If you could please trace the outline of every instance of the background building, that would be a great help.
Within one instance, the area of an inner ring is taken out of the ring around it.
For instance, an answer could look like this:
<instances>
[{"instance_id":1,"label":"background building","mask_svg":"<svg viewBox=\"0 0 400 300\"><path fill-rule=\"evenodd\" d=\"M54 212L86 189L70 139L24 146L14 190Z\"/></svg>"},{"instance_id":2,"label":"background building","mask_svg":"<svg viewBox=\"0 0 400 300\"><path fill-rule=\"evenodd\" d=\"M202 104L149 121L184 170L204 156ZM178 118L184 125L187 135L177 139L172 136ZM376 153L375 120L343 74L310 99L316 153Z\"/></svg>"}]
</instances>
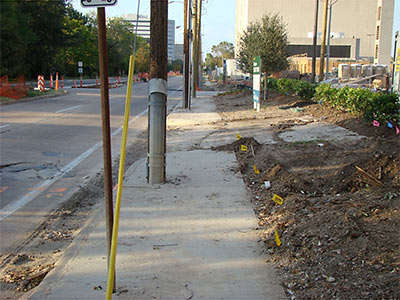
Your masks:
<instances>
[{"instance_id":1,"label":"background building","mask_svg":"<svg viewBox=\"0 0 400 300\"><path fill-rule=\"evenodd\" d=\"M168 20L168 59L173 61L174 57L175 37L175 20ZM148 16L144 16L140 15L138 21L138 36L145 38L149 43L150 39L150 20ZM136 31L136 27L137 15L135 14L126 14L120 16L126 21L132 23L134 32Z\"/></svg>"},{"instance_id":2,"label":"background building","mask_svg":"<svg viewBox=\"0 0 400 300\"><path fill-rule=\"evenodd\" d=\"M368 59L378 64L390 64L392 54L391 49L394 8L394 0L329 0L332 4L331 39L330 57L336 57L352 59ZM240 35L249 23L260 19L265 14L279 14L287 25L290 55L306 53L312 57L313 32L315 19L315 0L236 0L236 23L235 50L237 54ZM318 36L321 36L323 20L323 1L320 1L319 9ZM318 44L322 42L319 37Z\"/></svg>"},{"instance_id":3,"label":"background building","mask_svg":"<svg viewBox=\"0 0 400 300\"><path fill-rule=\"evenodd\" d=\"M184 45L182 44L175 44L174 56L174 60L181 59L183 62L184 58L184 54L183 51Z\"/></svg>"}]
</instances>

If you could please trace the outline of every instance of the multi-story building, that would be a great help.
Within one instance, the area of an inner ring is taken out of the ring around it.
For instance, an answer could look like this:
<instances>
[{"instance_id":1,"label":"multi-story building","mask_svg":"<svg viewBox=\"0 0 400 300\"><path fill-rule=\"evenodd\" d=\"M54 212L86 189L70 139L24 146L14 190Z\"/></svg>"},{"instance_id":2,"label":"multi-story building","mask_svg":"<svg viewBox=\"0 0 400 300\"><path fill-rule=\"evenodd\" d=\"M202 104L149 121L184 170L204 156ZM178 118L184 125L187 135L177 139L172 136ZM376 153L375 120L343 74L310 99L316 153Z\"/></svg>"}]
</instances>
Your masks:
<instances>
[{"instance_id":1,"label":"multi-story building","mask_svg":"<svg viewBox=\"0 0 400 300\"><path fill-rule=\"evenodd\" d=\"M330 48L330 56L351 59L369 59L375 63L389 65L391 60L391 48L394 11L394 0L328 0L332 10ZM289 55L308 53L308 56L312 56L312 50L316 0L236 0L236 23L235 50L237 54L241 33L246 29L249 23L261 19L264 14L279 14L287 25L289 48ZM318 36L321 36L323 20L323 12L324 2L320 1L319 9ZM319 37L319 46L321 42Z\"/></svg>"},{"instance_id":2,"label":"multi-story building","mask_svg":"<svg viewBox=\"0 0 400 300\"><path fill-rule=\"evenodd\" d=\"M173 20L168 20L168 59L170 60L174 60L175 58L175 21Z\"/></svg>"},{"instance_id":3,"label":"multi-story building","mask_svg":"<svg viewBox=\"0 0 400 300\"><path fill-rule=\"evenodd\" d=\"M150 19L146 16L139 15L138 24L137 29L138 35L144 38L148 41L150 41ZM174 57L175 35L175 20L168 20L168 59L173 61ZM135 14L127 14L120 16L126 21L132 23L134 32L136 31L136 27L137 15Z\"/></svg>"},{"instance_id":4,"label":"multi-story building","mask_svg":"<svg viewBox=\"0 0 400 300\"><path fill-rule=\"evenodd\" d=\"M174 60L181 59L183 62L184 58L184 54L183 51L184 45L182 44L175 44L174 59Z\"/></svg>"}]
</instances>

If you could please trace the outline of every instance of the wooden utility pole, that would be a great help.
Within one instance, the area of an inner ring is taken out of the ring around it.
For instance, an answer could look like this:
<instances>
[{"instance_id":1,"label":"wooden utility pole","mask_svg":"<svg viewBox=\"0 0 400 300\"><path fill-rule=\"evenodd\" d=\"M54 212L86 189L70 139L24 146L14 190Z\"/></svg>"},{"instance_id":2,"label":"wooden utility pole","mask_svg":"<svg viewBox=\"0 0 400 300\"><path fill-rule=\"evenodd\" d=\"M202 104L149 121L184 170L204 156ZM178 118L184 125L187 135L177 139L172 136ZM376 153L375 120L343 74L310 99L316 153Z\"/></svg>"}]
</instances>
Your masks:
<instances>
[{"instance_id":1,"label":"wooden utility pole","mask_svg":"<svg viewBox=\"0 0 400 300\"><path fill-rule=\"evenodd\" d=\"M165 179L166 126L166 108L167 98L168 48L168 43L167 39L168 33L168 0L151 0L150 51L150 71L149 94L149 147L148 160L149 176L148 180L150 184L157 184L164 183Z\"/></svg>"},{"instance_id":2,"label":"wooden utility pole","mask_svg":"<svg viewBox=\"0 0 400 300\"><path fill-rule=\"evenodd\" d=\"M197 36L198 34L197 41L197 48L198 46L197 53L197 67L196 65L197 71L197 79L196 84L197 82L197 87L201 86L202 77L201 64L201 59L202 55L201 50L202 41L201 34L201 22L202 4L202 0L198 0L197 11L197 15L198 15L197 19L198 23L197 28Z\"/></svg>"},{"instance_id":3,"label":"wooden utility pole","mask_svg":"<svg viewBox=\"0 0 400 300\"><path fill-rule=\"evenodd\" d=\"M316 66L317 46L317 40L318 26L319 6L319 1L321 0L314 0L316 1L315 16L314 30L313 39L313 48L312 67L312 77L311 82L314 83L315 83L316 70Z\"/></svg>"},{"instance_id":4,"label":"wooden utility pole","mask_svg":"<svg viewBox=\"0 0 400 300\"><path fill-rule=\"evenodd\" d=\"M189 107L189 60L190 62L189 55L189 29L188 31L189 24L189 0L184 0L184 61L184 95L183 108L186 109Z\"/></svg>"},{"instance_id":5,"label":"wooden utility pole","mask_svg":"<svg viewBox=\"0 0 400 300\"><path fill-rule=\"evenodd\" d=\"M322 36L321 47L320 62L319 77L319 81L322 81L324 77L324 63L326 47L325 45L326 43L327 20L328 14L328 0L325 0L324 3L324 12L323 25Z\"/></svg>"},{"instance_id":6,"label":"wooden utility pole","mask_svg":"<svg viewBox=\"0 0 400 300\"><path fill-rule=\"evenodd\" d=\"M193 98L197 97L196 96L196 85L198 78L198 32L198 20L197 22L198 14L198 0L194 0L193 5L193 56L193 60L192 69L193 67L192 94Z\"/></svg>"},{"instance_id":7,"label":"wooden utility pole","mask_svg":"<svg viewBox=\"0 0 400 300\"><path fill-rule=\"evenodd\" d=\"M113 224L113 204L112 181L111 143L110 136L110 122L109 99L108 65L108 57L106 39L106 26L105 7L97 7L98 31L99 64L101 83L101 100L103 143L104 178L105 209L106 221L107 251L108 264L110 259Z\"/></svg>"}]
</instances>

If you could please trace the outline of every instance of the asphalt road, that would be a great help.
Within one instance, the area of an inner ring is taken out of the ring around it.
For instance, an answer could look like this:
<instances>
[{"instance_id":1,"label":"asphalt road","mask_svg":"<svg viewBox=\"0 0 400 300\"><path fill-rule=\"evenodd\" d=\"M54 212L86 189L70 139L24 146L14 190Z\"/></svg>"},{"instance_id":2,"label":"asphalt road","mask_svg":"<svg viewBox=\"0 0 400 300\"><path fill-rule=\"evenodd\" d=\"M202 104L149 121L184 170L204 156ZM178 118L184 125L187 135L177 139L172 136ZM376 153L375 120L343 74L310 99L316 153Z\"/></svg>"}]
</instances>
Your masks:
<instances>
[{"instance_id":1,"label":"asphalt road","mask_svg":"<svg viewBox=\"0 0 400 300\"><path fill-rule=\"evenodd\" d=\"M0 131L0 224L1 253L21 243L50 211L67 199L93 177L101 171L103 166L100 89L68 89L68 93L63 96L1 106ZM134 83L133 87L128 145L135 144L135 138L147 128L147 109L148 83ZM112 153L114 158L119 155L125 104L126 86L110 90L110 111L112 142ZM170 77L169 82L168 104L169 108L181 103L182 92L180 90L182 83L182 77Z\"/></svg>"}]
</instances>

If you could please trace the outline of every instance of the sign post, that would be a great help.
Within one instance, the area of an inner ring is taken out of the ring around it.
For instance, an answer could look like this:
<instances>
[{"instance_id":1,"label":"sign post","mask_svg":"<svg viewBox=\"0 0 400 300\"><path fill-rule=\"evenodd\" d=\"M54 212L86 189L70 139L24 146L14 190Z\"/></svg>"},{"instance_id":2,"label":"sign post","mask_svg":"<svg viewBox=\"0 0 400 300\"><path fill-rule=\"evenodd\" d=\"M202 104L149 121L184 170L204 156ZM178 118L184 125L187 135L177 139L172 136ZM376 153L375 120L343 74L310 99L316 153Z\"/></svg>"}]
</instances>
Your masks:
<instances>
[{"instance_id":1,"label":"sign post","mask_svg":"<svg viewBox=\"0 0 400 300\"><path fill-rule=\"evenodd\" d=\"M400 38L399 36L399 32L397 31L395 35L394 57L393 73L392 82L392 92L393 92L397 93L400 98L400 47L399 42Z\"/></svg>"},{"instance_id":2,"label":"sign post","mask_svg":"<svg viewBox=\"0 0 400 300\"><path fill-rule=\"evenodd\" d=\"M105 6L111 6L116 4L117 0L109 0L105 1L101 0L81 0L81 5L84 7L97 7L98 34L99 56L100 81L101 97L102 124L103 138L103 150L104 172L104 183L105 205L106 225L107 247L107 261L109 267L111 249L113 225L113 204L112 181L111 143L110 132L110 121L109 98L108 64L108 57L106 39L106 23ZM114 273L114 284L115 282L115 271ZM115 290L115 283L114 286L114 292Z\"/></svg>"},{"instance_id":3,"label":"sign post","mask_svg":"<svg viewBox=\"0 0 400 300\"><path fill-rule=\"evenodd\" d=\"M253 60L253 108L259 112L261 107L261 99L260 95L261 85L261 60L260 56L256 56Z\"/></svg>"},{"instance_id":4,"label":"sign post","mask_svg":"<svg viewBox=\"0 0 400 300\"><path fill-rule=\"evenodd\" d=\"M84 62L80 61L78 63L78 72L80 75L80 88L84 87L83 86L83 63Z\"/></svg>"}]
</instances>

